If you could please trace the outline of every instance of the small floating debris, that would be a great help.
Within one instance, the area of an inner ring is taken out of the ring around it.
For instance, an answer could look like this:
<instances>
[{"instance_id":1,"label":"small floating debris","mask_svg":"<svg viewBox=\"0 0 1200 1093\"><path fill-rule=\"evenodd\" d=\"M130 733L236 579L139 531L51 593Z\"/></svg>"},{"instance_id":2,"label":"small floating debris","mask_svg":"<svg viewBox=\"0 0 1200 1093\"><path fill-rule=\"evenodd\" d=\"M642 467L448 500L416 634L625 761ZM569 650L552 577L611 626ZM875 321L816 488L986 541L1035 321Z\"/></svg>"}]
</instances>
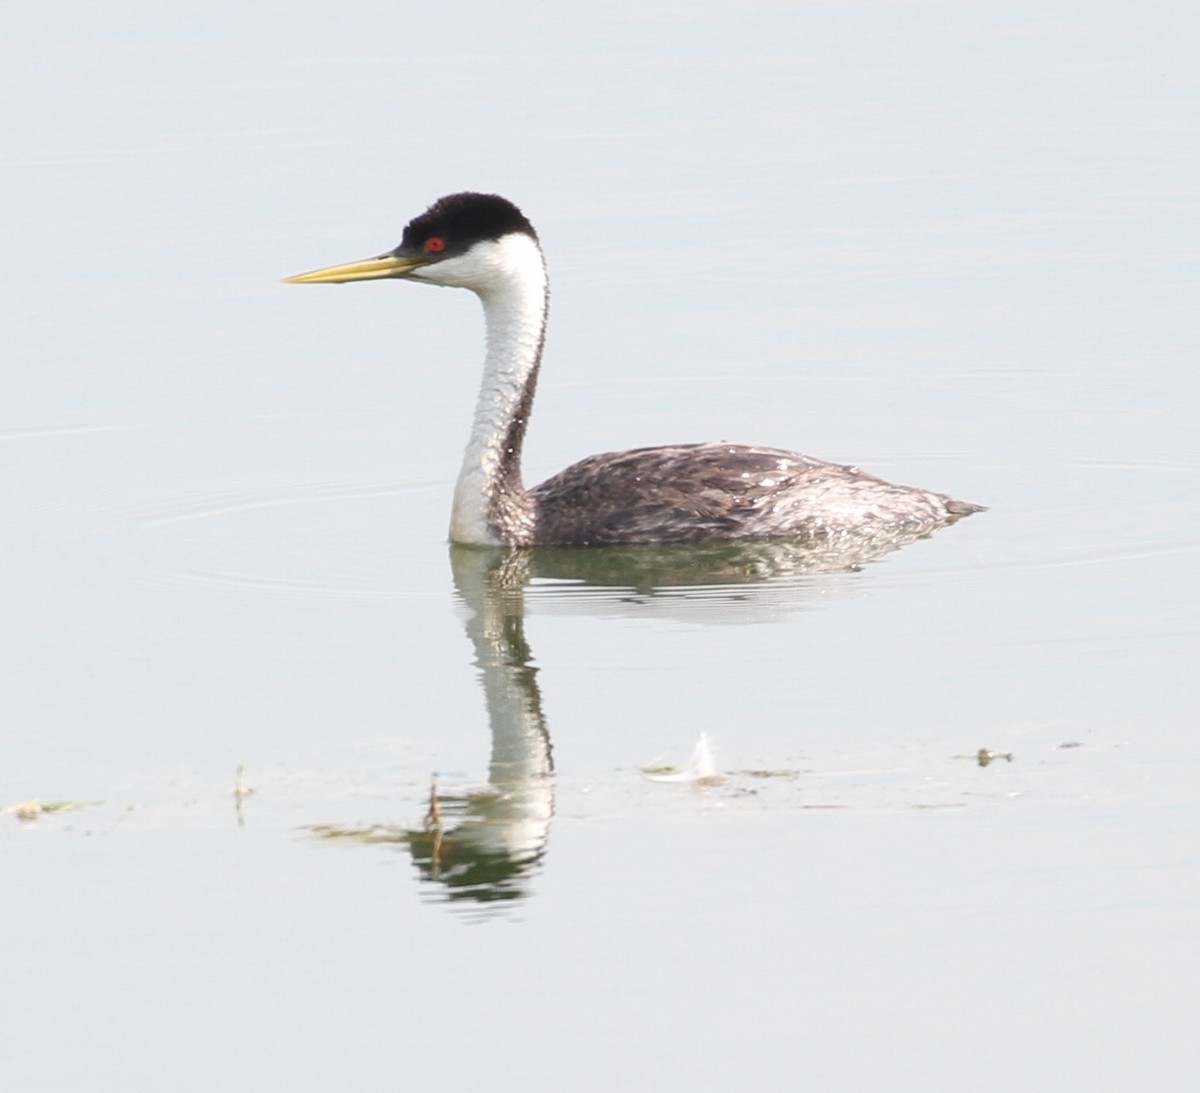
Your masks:
<instances>
[{"instance_id":1,"label":"small floating debris","mask_svg":"<svg viewBox=\"0 0 1200 1093\"><path fill-rule=\"evenodd\" d=\"M438 791L438 783L436 773L431 778L429 805L424 820L425 831L432 833L442 830L442 809Z\"/></svg>"},{"instance_id":2,"label":"small floating debris","mask_svg":"<svg viewBox=\"0 0 1200 1093\"><path fill-rule=\"evenodd\" d=\"M36 819L41 815L75 811L83 808L101 805L102 801L76 802L44 802L34 799L15 805L0 809L0 813L15 815L17 819L23 822L30 822Z\"/></svg>"},{"instance_id":3,"label":"small floating debris","mask_svg":"<svg viewBox=\"0 0 1200 1093\"><path fill-rule=\"evenodd\" d=\"M974 761L979 767L985 767L995 762L1002 761L1010 763L1014 761L1014 752L1000 752L982 747L970 755L962 754L953 756L957 759Z\"/></svg>"},{"instance_id":4,"label":"small floating debris","mask_svg":"<svg viewBox=\"0 0 1200 1093\"><path fill-rule=\"evenodd\" d=\"M322 823L301 825L300 829L319 839L327 841L352 841L370 845L377 844L408 844L422 838L422 833L408 831L397 825L381 823L357 825L323 824Z\"/></svg>"},{"instance_id":5,"label":"small floating debris","mask_svg":"<svg viewBox=\"0 0 1200 1093\"><path fill-rule=\"evenodd\" d=\"M681 770L673 767L655 767L642 769L643 775L652 781L667 782L684 782L698 785L713 786L725 784L726 779L717 773L707 734L702 733L694 748L688 764Z\"/></svg>"},{"instance_id":6,"label":"small floating debris","mask_svg":"<svg viewBox=\"0 0 1200 1093\"><path fill-rule=\"evenodd\" d=\"M234 799L237 819L239 827L244 827L245 821L243 810L243 803L255 790L246 786L244 776L244 764L239 764L236 770L235 787L232 795Z\"/></svg>"},{"instance_id":7,"label":"small floating debris","mask_svg":"<svg viewBox=\"0 0 1200 1093\"><path fill-rule=\"evenodd\" d=\"M236 769L235 786L233 793L233 797L239 806L248 797L252 795L255 791L252 787L247 787L245 782L244 773L244 764L239 764Z\"/></svg>"}]
</instances>

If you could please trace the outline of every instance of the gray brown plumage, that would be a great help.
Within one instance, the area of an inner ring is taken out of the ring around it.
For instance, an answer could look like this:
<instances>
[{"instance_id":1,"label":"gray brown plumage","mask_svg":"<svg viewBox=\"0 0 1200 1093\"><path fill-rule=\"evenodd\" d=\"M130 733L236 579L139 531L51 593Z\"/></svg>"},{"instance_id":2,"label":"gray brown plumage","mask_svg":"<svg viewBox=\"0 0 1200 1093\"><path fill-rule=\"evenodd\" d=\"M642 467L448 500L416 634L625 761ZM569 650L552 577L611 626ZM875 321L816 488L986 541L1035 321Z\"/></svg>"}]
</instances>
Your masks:
<instances>
[{"instance_id":1,"label":"gray brown plumage","mask_svg":"<svg viewBox=\"0 0 1200 1093\"><path fill-rule=\"evenodd\" d=\"M533 513L532 544L584 546L647 543L689 543L751 539L805 539L825 535L893 530L931 531L980 509L934 492L891 484L852 467L825 462L782 449L711 443L648 448L588 457L529 491Z\"/></svg>"}]
</instances>

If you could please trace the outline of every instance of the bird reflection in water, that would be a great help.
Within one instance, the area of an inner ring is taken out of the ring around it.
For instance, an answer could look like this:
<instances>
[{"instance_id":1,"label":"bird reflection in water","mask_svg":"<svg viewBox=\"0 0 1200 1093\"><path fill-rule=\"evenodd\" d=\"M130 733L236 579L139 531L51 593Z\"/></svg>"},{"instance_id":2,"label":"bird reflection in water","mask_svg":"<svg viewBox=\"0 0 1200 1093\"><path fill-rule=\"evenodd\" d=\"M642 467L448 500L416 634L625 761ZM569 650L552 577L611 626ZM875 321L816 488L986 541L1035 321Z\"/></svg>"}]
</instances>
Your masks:
<instances>
[{"instance_id":1,"label":"bird reflection in water","mask_svg":"<svg viewBox=\"0 0 1200 1093\"><path fill-rule=\"evenodd\" d=\"M485 694L492 734L492 749L487 787L471 792L443 791L435 776L423 825L417 828L380 824L367 827L313 826L309 829L322 838L405 845L424 880L439 885L444 898L485 903L516 900L526 895L526 880L545 853L554 803L552 751L530 651L524 636L523 589L528 580L527 552L453 547L451 557L456 591L471 613L466 623Z\"/></svg>"},{"instance_id":2,"label":"bird reflection in water","mask_svg":"<svg viewBox=\"0 0 1200 1093\"><path fill-rule=\"evenodd\" d=\"M322 839L405 846L424 881L436 887L439 898L476 905L510 902L528 896L531 879L546 854L555 804L552 748L532 654L523 629L528 597L535 597L539 605L564 601L572 611L622 615L634 612L716 611L724 622L778 617L781 608L803 609L824 596L831 575L857 572L867 563L926 535L888 535L824 537L805 543L768 542L598 548L589 550L450 546L450 561L457 595L469 612L466 624L485 695L492 737L487 787L469 792L446 790L434 779L426 813L419 825L376 824L367 826L311 825L308 830Z\"/></svg>"}]
</instances>

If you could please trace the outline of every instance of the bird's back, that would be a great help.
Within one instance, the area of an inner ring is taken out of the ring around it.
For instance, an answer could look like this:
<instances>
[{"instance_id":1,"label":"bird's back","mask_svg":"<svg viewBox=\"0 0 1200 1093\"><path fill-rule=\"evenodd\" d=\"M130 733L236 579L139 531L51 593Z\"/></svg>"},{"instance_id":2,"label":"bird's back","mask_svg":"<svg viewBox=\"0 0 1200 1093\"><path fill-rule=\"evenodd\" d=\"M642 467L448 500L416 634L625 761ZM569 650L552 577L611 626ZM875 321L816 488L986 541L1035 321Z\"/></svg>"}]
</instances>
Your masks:
<instances>
[{"instance_id":1,"label":"bird's back","mask_svg":"<svg viewBox=\"0 0 1200 1093\"><path fill-rule=\"evenodd\" d=\"M866 534L935 529L981 508L928 491L890 484L856 469L773 448L713 443L636 449L587 457L529 491L536 506L535 544L565 546L809 538L847 532Z\"/></svg>"}]
</instances>

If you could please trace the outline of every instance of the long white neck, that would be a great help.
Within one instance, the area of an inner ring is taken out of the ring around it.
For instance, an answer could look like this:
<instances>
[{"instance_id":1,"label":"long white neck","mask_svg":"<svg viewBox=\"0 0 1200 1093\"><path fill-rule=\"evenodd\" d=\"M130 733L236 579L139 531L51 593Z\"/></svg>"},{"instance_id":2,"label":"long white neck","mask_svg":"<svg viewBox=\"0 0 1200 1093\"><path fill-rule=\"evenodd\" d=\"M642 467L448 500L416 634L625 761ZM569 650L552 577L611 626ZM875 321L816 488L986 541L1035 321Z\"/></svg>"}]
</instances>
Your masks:
<instances>
[{"instance_id":1,"label":"long white neck","mask_svg":"<svg viewBox=\"0 0 1200 1093\"><path fill-rule=\"evenodd\" d=\"M542 252L535 241L526 234L515 234L471 250L473 270L470 280L459 282L478 293L484 309L486 328L486 353L481 384L470 435L454 494L450 534L452 542L480 545L527 543L533 524L532 506L521 480L520 459L525 430L531 408L543 344L548 302L548 284Z\"/></svg>"}]
</instances>

